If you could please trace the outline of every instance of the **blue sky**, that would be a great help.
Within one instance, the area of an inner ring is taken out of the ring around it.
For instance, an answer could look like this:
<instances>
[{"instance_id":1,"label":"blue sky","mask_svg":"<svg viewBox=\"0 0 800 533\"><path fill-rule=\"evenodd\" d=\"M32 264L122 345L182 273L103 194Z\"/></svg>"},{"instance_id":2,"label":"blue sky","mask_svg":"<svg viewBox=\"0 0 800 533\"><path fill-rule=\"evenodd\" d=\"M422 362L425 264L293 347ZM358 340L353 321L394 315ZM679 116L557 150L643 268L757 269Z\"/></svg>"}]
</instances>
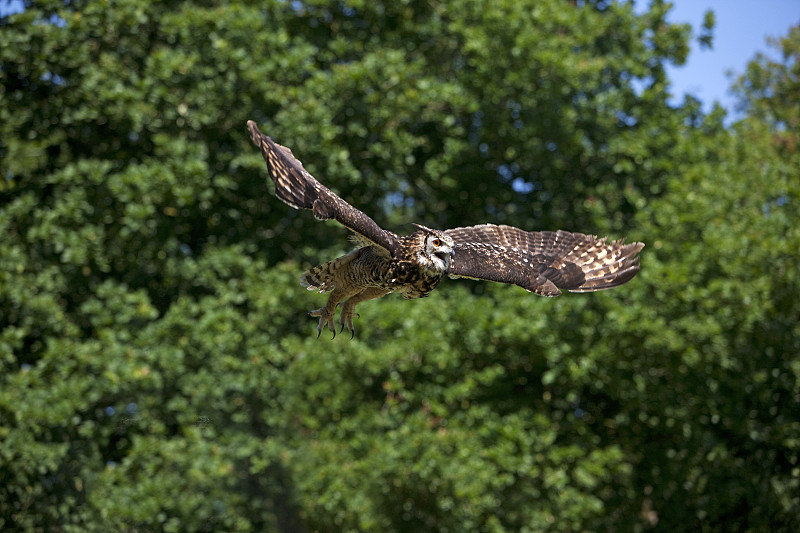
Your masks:
<instances>
[{"instance_id":1,"label":"blue sky","mask_svg":"<svg viewBox=\"0 0 800 533\"><path fill-rule=\"evenodd\" d=\"M767 45L766 37L785 37L791 27L800 23L800 0L671 0L674 5L669 17L670 22L687 22L692 25L695 38L699 33L705 12L710 8L715 12L716 20L713 35L713 49L701 49L694 40L690 45L691 51L686 64L680 67L669 67L668 72L672 85L672 92L677 102L682 101L684 93L691 93L704 103L704 110L708 111L715 99L731 112L735 106L735 99L728 92L733 80L726 75L727 71L736 75L743 74L748 63L758 51L777 58L777 50ZM647 5L642 0L638 0L636 5Z\"/></svg>"},{"instance_id":2,"label":"blue sky","mask_svg":"<svg viewBox=\"0 0 800 533\"><path fill-rule=\"evenodd\" d=\"M774 54L766 43L767 36L780 37L787 35L790 27L800 23L800 0L671 0L674 6L669 17L671 22L689 22L694 30L694 37L698 35L705 11L709 9L714 10L716 17L712 49L701 49L695 40L691 44L691 52L685 65L668 69L675 103L681 102L685 93L693 94L703 102L705 111L709 111L714 101L718 101L732 113L736 103L729 90L733 80L726 73L740 74L744 72L747 63L759 52ZM0 0L0 13L19 10L22 2ZM635 0L637 6L646 7L650 2L643 0Z\"/></svg>"}]
</instances>

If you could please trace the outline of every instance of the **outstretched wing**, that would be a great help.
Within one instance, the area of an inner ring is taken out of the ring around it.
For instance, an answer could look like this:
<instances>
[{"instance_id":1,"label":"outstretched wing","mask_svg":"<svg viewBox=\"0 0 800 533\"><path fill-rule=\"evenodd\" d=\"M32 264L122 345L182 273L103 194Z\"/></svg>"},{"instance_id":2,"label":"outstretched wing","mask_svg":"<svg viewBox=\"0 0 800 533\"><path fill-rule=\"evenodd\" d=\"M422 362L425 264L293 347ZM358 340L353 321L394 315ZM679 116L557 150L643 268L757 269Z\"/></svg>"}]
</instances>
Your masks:
<instances>
[{"instance_id":1,"label":"outstretched wing","mask_svg":"<svg viewBox=\"0 0 800 533\"><path fill-rule=\"evenodd\" d=\"M639 270L638 252L644 247L644 243L623 244L622 240L607 243L606 239L584 234L559 231L528 232L511 226L485 224L476 226L451 229L444 232L455 241L455 252L450 267L449 275L453 277L463 277L515 284L540 295L553 296L560 294L562 289L574 292L588 292L612 288L631 280Z\"/></svg>"},{"instance_id":2,"label":"outstretched wing","mask_svg":"<svg viewBox=\"0 0 800 533\"><path fill-rule=\"evenodd\" d=\"M269 174L276 186L276 196L287 204L295 208L310 209L316 218L321 220L334 219L355 233L358 241L371 243L385 249L389 254L394 255L398 238L394 233L382 229L366 214L350 205L319 182L305 170L300 161L293 156L291 150L274 142L271 138L260 132L253 121L247 121L247 127L254 144L260 148L268 169Z\"/></svg>"}]
</instances>

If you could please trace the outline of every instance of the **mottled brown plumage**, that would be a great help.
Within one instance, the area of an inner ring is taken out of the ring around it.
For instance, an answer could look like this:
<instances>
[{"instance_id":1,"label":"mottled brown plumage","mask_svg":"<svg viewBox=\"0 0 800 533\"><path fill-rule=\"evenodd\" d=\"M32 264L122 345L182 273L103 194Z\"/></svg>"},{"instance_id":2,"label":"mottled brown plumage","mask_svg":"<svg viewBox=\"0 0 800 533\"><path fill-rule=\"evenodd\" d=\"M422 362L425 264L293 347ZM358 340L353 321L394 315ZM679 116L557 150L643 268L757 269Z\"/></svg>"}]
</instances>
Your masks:
<instances>
[{"instance_id":1,"label":"mottled brown plumage","mask_svg":"<svg viewBox=\"0 0 800 533\"><path fill-rule=\"evenodd\" d=\"M450 277L464 277L516 284L532 292L546 296L558 296L563 288L572 292L588 292L612 288L631 280L639 269L638 252L644 247L644 243L632 243L625 245L622 240L607 243L605 238L560 230L556 231L529 232L510 226L485 224L476 226L446 230L446 234L454 239L456 253L449 272Z\"/></svg>"},{"instance_id":2,"label":"mottled brown plumage","mask_svg":"<svg viewBox=\"0 0 800 533\"><path fill-rule=\"evenodd\" d=\"M445 275L511 283L543 296L557 296L562 290L585 292L609 289L627 282L639 271L639 251L644 247L643 243L624 244L622 240L607 243L605 238L563 231L528 232L511 226L486 224L440 231L415 224L417 231L407 236L399 236L381 228L367 215L347 203L311 176L288 148L281 146L259 131L254 122L248 121L247 126L253 141L261 150L279 198L292 207L310 209L317 219L335 219L352 231L361 247L343 256L313 268L301 275L301 281L308 289L331 293L325 306L308 314L319 318L318 333L326 326L335 334L334 315L337 305L343 306L339 323L353 334L352 320L357 303L396 292L409 299L425 297L433 290Z\"/></svg>"}]
</instances>

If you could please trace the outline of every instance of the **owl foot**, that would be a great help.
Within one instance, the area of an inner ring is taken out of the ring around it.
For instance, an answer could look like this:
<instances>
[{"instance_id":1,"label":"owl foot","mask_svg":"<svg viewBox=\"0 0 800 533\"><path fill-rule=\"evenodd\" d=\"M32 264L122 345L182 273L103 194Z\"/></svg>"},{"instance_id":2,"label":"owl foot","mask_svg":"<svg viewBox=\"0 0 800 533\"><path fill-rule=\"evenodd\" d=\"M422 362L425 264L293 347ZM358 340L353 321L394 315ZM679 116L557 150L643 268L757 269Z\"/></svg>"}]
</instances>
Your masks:
<instances>
[{"instance_id":1,"label":"owl foot","mask_svg":"<svg viewBox=\"0 0 800 533\"><path fill-rule=\"evenodd\" d=\"M317 329L318 329L318 339L321 334L321 331L326 327L333 333L332 340L336 335L334 324L334 312L327 311L327 306L308 312L308 315L314 317L320 317Z\"/></svg>"},{"instance_id":2,"label":"owl foot","mask_svg":"<svg viewBox=\"0 0 800 533\"><path fill-rule=\"evenodd\" d=\"M342 307L342 311L340 317L340 325L341 325L339 333L341 333L347 325L348 330L351 334L351 341L354 337L354 329L352 321L353 316L360 318L359 314L354 312L355 305L349 305L348 306L346 302Z\"/></svg>"}]
</instances>

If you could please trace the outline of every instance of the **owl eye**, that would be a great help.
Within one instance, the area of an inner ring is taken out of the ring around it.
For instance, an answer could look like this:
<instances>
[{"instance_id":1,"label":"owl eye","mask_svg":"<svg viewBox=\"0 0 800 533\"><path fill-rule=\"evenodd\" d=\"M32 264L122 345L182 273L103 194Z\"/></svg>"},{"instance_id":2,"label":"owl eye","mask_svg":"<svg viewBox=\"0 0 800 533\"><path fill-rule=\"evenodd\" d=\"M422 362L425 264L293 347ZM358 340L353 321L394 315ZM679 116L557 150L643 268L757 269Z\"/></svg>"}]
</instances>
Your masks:
<instances>
[{"instance_id":1,"label":"owl eye","mask_svg":"<svg viewBox=\"0 0 800 533\"><path fill-rule=\"evenodd\" d=\"M435 238L434 240L433 238L432 244L437 247L441 246L441 240L437 238Z\"/></svg>"}]
</instances>

